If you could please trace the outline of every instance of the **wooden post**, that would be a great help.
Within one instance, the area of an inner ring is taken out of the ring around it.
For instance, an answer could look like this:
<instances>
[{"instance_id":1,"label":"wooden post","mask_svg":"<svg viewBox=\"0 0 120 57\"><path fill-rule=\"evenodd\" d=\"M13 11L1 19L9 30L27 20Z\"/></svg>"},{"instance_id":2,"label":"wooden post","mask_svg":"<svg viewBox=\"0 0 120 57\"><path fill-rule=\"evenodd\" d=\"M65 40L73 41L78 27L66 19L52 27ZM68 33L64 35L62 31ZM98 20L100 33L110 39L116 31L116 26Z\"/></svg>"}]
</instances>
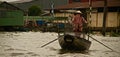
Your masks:
<instances>
[{"instance_id":1,"label":"wooden post","mask_svg":"<svg viewBox=\"0 0 120 57\"><path fill-rule=\"evenodd\" d=\"M120 11L119 13L120 8L118 8L117 11L117 24L116 33L118 33L118 31L120 24L120 20L119 15Z\"/></svg>"},{"instance_id":2,"label":"wooden post","mask_svg":"<svg viewBox=\"0 0 120 57\"><path fill-rule=\"evenodd\" d=\"M104 0L104 11L103 22L103 26L102 33L105 37L106 31L106 23L107 11L107 0Z\"/></svg>"},{"instance_id":3,"label":"wooden post","mask_svg":"<svg viewBox=\"0 0 120 57\"><path fill-rule=\"evenodd\" d=\"M87 35L89 35L91 31L90 27L91 23L91 19L92 9L92 0L89 0L89 34ZM88 39L89 41L89 36Z\"/></svg>"},{"instance_id":4,"label":"wooden post","mask_svg":"<svg viewBox=\"0 0 120 57\"><path fill-rule=\"evenodd\" d=\"M64 37L66 33L66 18L64 21ZM65 12L64 15L65 17Z\"/></svg>"},{"instance_id":5,"label":"wooden post","mask_svg":"<svg viewBox=\"0 0 120 57\"><path fill-rule=\"evenodd\" d=\"M60 32L59 23L57 19L57 27L58 37L60 37Z\"/></svg>"}]
</instances>

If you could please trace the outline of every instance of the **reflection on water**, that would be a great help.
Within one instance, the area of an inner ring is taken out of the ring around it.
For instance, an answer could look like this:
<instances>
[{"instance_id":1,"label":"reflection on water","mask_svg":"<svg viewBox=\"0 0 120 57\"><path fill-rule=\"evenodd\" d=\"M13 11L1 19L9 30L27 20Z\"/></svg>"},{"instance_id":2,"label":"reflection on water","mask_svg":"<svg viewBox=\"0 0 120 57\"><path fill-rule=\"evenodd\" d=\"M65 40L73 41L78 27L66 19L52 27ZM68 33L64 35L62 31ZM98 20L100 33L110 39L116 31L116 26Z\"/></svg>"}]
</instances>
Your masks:
<instances>
[{"instance_id":1,"label":"reflection on water","mask_svg":"<svg viewBox=\"0 0 120 57\"><path fill-rule=\"evenodd\" d=\"M82 51L76 50L68 50L60 49L59 52L59 54L63 54L70 53L77 53L89 55L89 50Z\"/></svg>"},{"instance_id":2,"label":"reflection on water","mask_svg":"<svg viewBox=\"0 0 120 57\"><path fill-rule=\"evenodd\" d=\"M27 52L29 53L25 53L30 55L33 56L41 56L38 54L33 53L35 52Z\"/></svg>"},{"instance_id":3,"label":"reflection on water","mask_svg":"<svg viewBox=\"0 0 120 57\"><path fill-rule=\"evenodd\" d=\"M71 50L73 51L67 50L60 49L62 48L59 45L58 41L56 41L42 48L40 47L43 45L46 43L47 43L52 40L56 39L58 35L56 34L58 33L50 32L43 33L41 32L0 32L0 57L114 57L112 56L116 57L120 57L120 55L116 53L111 51L112 52L106 52L109 51L108 49L98 43L94 42L96 41L91 41L93 42L91 47L90 50L86 51L79 51ZM110 38L108 39L111 40L117 41L116 40L118 41L116 42L112 42L112 43L109 41L109 42L105 42L105 44L110 45L108 46L118 51L120 50L120 49L118 49L120 41L119 41L120 39L118 38ZM109 40L107 40L108 38L105 38L103 39L107 41ZM98 40L102 40L99 36ZM110 44L107 44L108 43Z\"/></svg>"},{"instance_id":4,"label":"reflection on water","mask_svg":"<svg viewBox=\"0 0 120 57\"><path fill-rule=\"evenodd\" d=\"M11 56L15 56L24 55L24 53L11 53L10 57Z\"/></svg>"}]
</instances>

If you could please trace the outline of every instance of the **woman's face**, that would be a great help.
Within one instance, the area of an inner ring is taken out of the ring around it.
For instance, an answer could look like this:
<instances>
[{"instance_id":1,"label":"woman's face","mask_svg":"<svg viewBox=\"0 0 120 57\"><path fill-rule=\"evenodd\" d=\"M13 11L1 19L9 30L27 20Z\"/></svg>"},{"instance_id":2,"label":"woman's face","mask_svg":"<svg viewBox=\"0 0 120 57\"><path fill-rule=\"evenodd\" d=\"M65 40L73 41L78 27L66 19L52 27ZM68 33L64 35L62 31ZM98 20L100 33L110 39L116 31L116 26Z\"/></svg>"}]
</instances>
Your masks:
<instances>
[{"instance_id":1,"label":"woman's face","mask_svg":"<svg viewBox=\"0 0 120 57\"><path fill-rule=\"evenodd\" d=\"M82 15L80 14L75 14L80 16Z\"/></svg>"}]
</instances>

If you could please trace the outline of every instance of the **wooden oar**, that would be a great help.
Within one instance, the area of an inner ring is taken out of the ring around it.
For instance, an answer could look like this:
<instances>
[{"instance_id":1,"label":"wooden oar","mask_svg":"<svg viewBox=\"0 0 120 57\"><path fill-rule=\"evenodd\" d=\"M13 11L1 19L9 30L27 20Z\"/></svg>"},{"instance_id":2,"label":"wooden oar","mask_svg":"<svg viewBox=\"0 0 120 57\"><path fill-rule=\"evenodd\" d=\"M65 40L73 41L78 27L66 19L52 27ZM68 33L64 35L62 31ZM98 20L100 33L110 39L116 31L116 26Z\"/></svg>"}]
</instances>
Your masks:
<instances>
[{"instance_id":1,"label":"wooden oar","mask_svg":"<svg viewBox=\"0 0 120 57\"><path fill-rule=\"evenodd\" d=\"M107 48L111 50L116 52L116 51L106 45L92 37L93 36L88 35L87 36L101 44Z\"/></svg>"},{"instance_id":2,"label":"wooden oar","mask_svg":"<svg viewBox=\"0 0 120 57\"><path fill-rule=\"evenodd\" d=\"M49 44L59 39L57 38L41 46L41 48L44 47Z\"/></svg>"}]
</instances>

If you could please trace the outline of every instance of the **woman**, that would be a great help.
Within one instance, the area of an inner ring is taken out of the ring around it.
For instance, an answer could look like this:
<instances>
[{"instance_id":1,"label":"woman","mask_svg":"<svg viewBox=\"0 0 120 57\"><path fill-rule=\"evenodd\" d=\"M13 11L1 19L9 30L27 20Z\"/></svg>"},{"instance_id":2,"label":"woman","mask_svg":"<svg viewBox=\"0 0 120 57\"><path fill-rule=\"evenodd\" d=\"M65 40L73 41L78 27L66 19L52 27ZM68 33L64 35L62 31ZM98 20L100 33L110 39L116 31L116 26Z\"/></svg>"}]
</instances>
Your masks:
<instances>
[{"instance_id":1,"label":"woman","mask_svg":"<svg viewBox=\"0 0 120 57\"><path fill-rule=\"evenodd\" d=\"M80 11L76 11L74 14L74 17L72 21L74 29L73 27L73 31L75 32L75 36L80 37L83 27L83 24L88 22L81 16L81 12Z\"/></svg>"}]
</instances>

